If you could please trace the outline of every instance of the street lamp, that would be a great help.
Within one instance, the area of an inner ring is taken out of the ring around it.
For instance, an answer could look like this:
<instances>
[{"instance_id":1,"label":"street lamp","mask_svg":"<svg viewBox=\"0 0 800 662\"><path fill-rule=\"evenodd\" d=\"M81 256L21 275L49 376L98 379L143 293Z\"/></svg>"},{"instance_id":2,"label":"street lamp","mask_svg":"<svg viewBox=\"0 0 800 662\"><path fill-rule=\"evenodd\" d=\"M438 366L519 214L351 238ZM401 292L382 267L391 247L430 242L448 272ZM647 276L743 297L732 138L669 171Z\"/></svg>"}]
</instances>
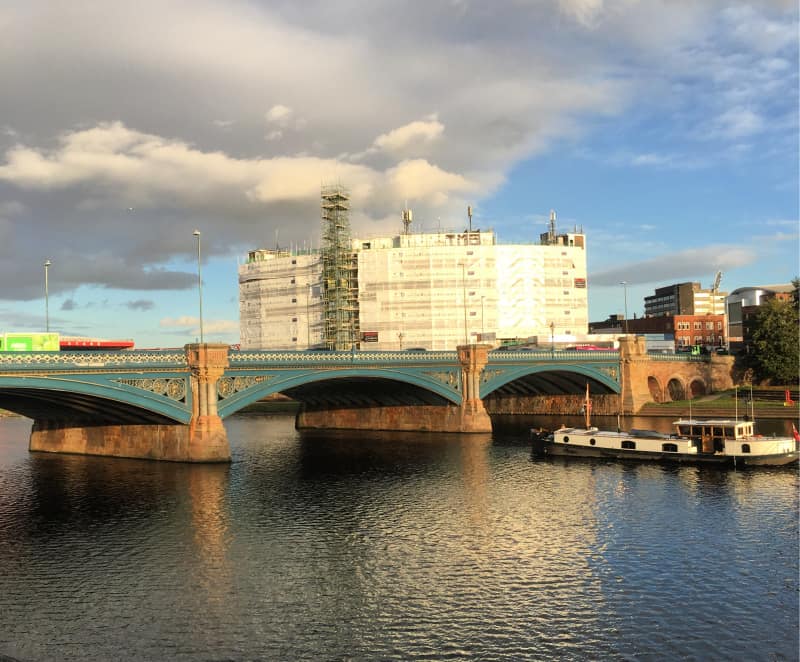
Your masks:
<instances>
[{"instance_id":1,"label":"street lamp","mask_svg":"<svg viewBox=\"0 0 800 662\"><path fill-rule=\"evenodd\" d=\"M464 314L464 323L465 345L469 344L468 328L467 323L467 302L466 293L465 270L465 264L461 262L462 272L462 290Z\"/></svg>"},{"instance_id":2,"label":"street lamp","mask_svg":"<svg viewBox=\"0 0 800 662\"><path fill-rule=\"evenodd\" d=\"M549 326L551 333L551 356L554 355L554 326L555 328L554 322L551 322Z\"/></svg>"},{"instance_id":3,"label":"street lamp","mask_svg":"<svg viewBox=\"0 0 800 662\"><path fill-rule=\"evenodd\" d=\"M623 281L619 283L623 286L624 294L624 328L626 335L628 332L628 322L627 299L627 281Z\"/></svg>"},{"instance_id":4,"label":"street lamp","mask_svg":"<svg viewBox=\"0 0 800 662\"><path fill-rule=\"evenodd\" d=\"M204 344L203 318L202 305L202 288L201 265L201 232L196 229L193 234L197 239L197 262L198 282L199 304L199 317L200 339L200 343Z\"/></svg>"},{"instance_id":5,"label":"street lamp","mask_svg":"<svg viewBox=\"0 0 800 662\"><path fill-rule=\"evenodd\" d=\"M45 296L46 318L46 332L50 333L49 332L49 296L48 273L49 267L51 266L51 262L48 258L44 263L45 281Z\"/></svg>"}]
</instances>

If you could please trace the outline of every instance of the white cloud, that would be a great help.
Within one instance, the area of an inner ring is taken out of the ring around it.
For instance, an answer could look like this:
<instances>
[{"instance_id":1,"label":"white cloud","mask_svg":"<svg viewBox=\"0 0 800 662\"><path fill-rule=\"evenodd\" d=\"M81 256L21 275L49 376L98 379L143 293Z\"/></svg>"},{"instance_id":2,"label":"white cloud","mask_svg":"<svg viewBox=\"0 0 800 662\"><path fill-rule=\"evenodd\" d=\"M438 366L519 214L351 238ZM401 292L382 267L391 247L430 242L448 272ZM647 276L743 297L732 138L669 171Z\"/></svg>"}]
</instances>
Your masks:
<instances>
[{"instance_id":1,"label":"white cloud","mask_svg":"<svg viewBox=\"0 0 800 662\"><path fill-rule=\"evenodd\" d=\"M208 321L204 321L204 334L227 334L232 333L239 334L239 322L234 320L212 320Z\"/></svg>"},{"instance_id":2,"label":"white cloud","mask_svg":"<svg viewBox=\"0 0 800 662\"><path fill-rule=\"evenodd\" d=\"M761 116L749 108L732 108L719 115L714 121L715 133L724 137L737 139L755 134L761 132L764 128L764 122Z\"/></svg>"},{"instance_id":3,"label":"white cloud","mask_svg":"<svg viewBox=\"0 0 800 662\"><path fill-rule=\"evenodd\" d=\"M164 318L159 321L159 325L162 327L190 327L199 325L199 318L188 316L183 316L178 318Z\"/></svg>"},{"instance_id":4,"label":"white cloud","mask_svg":"<svg viewBox=\"0 0 800 662\"><path fill-rule=\"evenodd\" d=\"M626 281L630 285L647 284L665 281L681 282L713 273L718 270L726 271L753 263L757 258L756 250L747 247L721 244L683 250L677 252L659 255L650 259L623 265L592 274L590 279L592 285L603 286L616 285L622 281Z\"/></svg>"},{"instance_id":5,"label":"white cloud","mask_svg":"<svg viewBox=\"0 0 800 662\"><path fill-rule=\"evenodd\" d=\"M0 179L26 189L49 190L88 185L98 189L98 193L136 208L157 207L176 202L189 208L239 210L242 214L253 207L294 200L312 202L318 198L320 182L338 178L367 206L410 198L439 206L446 204L452 194L479 193L482 186L462 175L449 172L422 159L403 161L383 172L366 166L307 156L246 159L232 157L220 152L204 152L185 143L131 130L120 123L112 123L62 135L59 148L48 151L19 146L8 151L6 165L0 166Z\"/></svg>"},{"instance_id":6,"label":"white cloud","mask_svg":"<svg viewBox=\"0 0 800 662\"><path fill-rule=\"evenodd\" d=\"M428 143L433 141L442 136L445 126L434 118L429 120L418 120L392 130L377 137L373 144L375 148L392 153L401 152L412 146Z\"/></svg>"},{"instance_id":7,"label":"white cloud","mask_svg":"<svg viewBox=\"0 0 800 662\"><path fill-rule=\"evenodd\" d=\"M292 109L284 105L278 104L269 109L265 115L265 118L268 123L273 124L283 127L287 126L293 114Z\"/></svg>"},{"instance_id":8,"label":"white cloud","mask_svg":"<svg viewBox=\"0 0 800 662\"><path fill-rule=\"evenodd\" d=\"M632 157L631 164L635 166L661 166L670 164L673 160L673 157L667 155L651 153L640 154Z\"/></svg>"},{"instance_id":9,"label":"white cloud","mask_svg":"<svg viewBox=\"0 0 800 662\"><path fill-rule=\"evenodd\" d=\"M562 12L585 26L589 26L593 25L604 8L604 0L559 0L558 4Z\"/></svg>"}]
</instances>

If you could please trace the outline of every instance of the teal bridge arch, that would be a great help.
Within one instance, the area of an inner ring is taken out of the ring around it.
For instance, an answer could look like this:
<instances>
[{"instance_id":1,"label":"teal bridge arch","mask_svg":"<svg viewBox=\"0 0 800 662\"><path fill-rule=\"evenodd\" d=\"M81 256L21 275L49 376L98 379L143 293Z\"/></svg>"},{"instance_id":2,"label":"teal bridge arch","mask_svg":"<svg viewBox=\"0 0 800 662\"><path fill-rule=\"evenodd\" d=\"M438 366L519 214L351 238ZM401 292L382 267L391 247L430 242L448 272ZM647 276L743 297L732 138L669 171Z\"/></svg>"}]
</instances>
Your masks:
<instances>
[{"instance_id":1,"label":"teal bridge arch","mask_svg":"<svg viewBox=\"0 0 800 662\"><path fill-rule=\"evenodd\" d=\"M36 419L90 421L94 424L190 423L197 393L193 392L191 368L184 350L136 350L115 352L25 352L0 354L0 407ZM299 400L312 409L398 405L460 405L464 398L462 368L456 351L401 352L393 351L232 351L228 351L228 364L215 384L219 416L223 419L269 395L279 392ZM620 393L620 361L617 351L497 351L488 353L488 362L480 373L480 399L490 395L582 394L588 381L593 393Z\"/></svg>"}]
</instances>

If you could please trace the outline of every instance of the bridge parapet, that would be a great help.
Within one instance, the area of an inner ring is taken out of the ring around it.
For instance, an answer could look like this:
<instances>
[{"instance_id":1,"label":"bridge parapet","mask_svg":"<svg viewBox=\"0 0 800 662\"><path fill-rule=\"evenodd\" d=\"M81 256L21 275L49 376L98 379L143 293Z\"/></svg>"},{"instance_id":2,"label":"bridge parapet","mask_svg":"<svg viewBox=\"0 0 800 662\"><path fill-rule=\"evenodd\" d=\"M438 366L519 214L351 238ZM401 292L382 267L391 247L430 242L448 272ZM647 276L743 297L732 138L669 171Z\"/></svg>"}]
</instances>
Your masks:
<instances>
[{"instance_id":1,"label":"bridge parapet","mask_svg":"<svg viewBox=\"0 0 800 662\"><path fill-rule=\"evenodd\" d=\"M386 364L405 365L422 362L441 363L455 363L458 359L457 351L368 351L364 350L352 351L303 351L241 350L229 352L230 365L235 367L267 364L281 366L330 364L331 365L361 365L372 366L376 364Z\"/></svg>"},{"instance_id":2,"label":"bridge parapet","mask_svg":"<svg viewBox=\"0 0 800 662\"><path fill-rule=\"evenodd\" d=\"M185 352L170 350L158 350L150 351L134 350L132 351L102 352L91 351L87 352L8 352L0 353L0 371L16 371L42 368L51 370L60 367L67 369L81 368L184 368L188 367Z\"/></svg>"}]
</instances>

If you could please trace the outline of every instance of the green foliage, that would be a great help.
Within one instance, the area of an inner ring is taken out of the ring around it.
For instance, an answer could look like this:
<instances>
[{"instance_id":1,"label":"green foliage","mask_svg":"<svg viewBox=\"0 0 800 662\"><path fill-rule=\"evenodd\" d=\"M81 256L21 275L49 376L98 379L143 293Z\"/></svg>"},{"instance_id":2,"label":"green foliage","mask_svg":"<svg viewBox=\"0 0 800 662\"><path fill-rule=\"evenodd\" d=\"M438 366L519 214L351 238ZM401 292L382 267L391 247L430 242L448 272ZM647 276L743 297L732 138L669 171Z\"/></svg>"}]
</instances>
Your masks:
<instances>
[{"instance_id":1,"label":"green foliage","mask_svg":"<svg viewBox=\"0 0 800 662\"><path fill-rule=\"evenodd\" d=\"M798 371L800 367L800 330L797 309L793 302L774 299L762 305L756 317L752 338L753 342L755 368L760 379L768 379L781 384L796 384L798 380Z\"/></svg>"}]
</instances>

